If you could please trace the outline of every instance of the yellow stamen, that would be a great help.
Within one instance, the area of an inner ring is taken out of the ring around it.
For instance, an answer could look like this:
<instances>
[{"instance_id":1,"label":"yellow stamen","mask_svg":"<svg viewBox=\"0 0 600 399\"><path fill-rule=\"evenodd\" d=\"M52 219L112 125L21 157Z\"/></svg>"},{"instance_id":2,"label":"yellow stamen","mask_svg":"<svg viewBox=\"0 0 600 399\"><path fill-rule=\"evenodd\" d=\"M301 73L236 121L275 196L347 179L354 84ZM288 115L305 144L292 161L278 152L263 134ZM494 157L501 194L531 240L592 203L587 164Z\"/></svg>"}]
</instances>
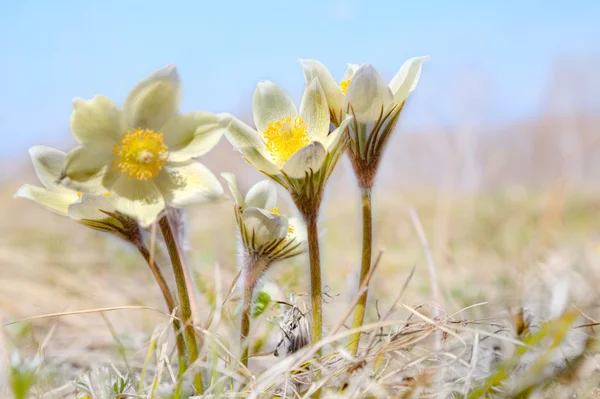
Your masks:
<instances>
[{"instance_id":1,"label":"yellow stamen","mask_svg":"<svg viewBox=\"0 0 600 399\"><path fill-rule=\"evenodd\" d=\"M144 180L155 178L161 170L168 158L167 147L164 143L163 134L146 129L134 129L131 131L127 132L113 148L114 166L120 173L129 175L137 180Z\"/></svg>"},{"instance_id":2,"label":"yellow stamen","mask_svg":"<svg viewBox=\"0 0 600 399\"><path fill-rule=\"evenodd\" d=\"M103 196L108 197L110 196L110 192L107 192L103 194Z\"/></svg>"},{"instance_id":3,"label":"yellow stamen","mask_svg":"<svg viewBox=\"0 0 600 399\"><path fill-rule=\"evenodd\" d=\"M80 198L82 197L82 193L81 192L77 192L77 197Z\"/></svg>"},{"instance_id":4,"label":"yellow stamen","mask_svg":"<svg viewBox=\"0 0 600 399\"><path fill-rule=\"evenodd\" d=\"M341 81L339 85L341 90L344 94L346 94L348 87L351 82L351 80L349 79L347 80L345 80Z\"/></svg>"},{"instance_id":5,"label":"yellow stamen","mask_svg":"<svg viewBox=\"0 0 600 399\"><path fill-rule=\"evenodd\" d=\"M280 216L280 211L279 213L278 207L273 207L275 208L271 208L270 211L275 214L279 216Z\"/></svg>"},{"instance_id":6,"label":"yellow stamen","mask_svg":"<svg viewBox=\"0 0 600 399\"><path fill-rule=\"evenodd\" d=\"M288 228L288 236L292 235L294 232L294 227L291 225L289 225Z\"/></svg>"},{"instance_id":7,"label":"yellow stamen","mask_svg":"<svg viewBox=\"0 0 600 399\"><path fill-rule=\"evenodd\" d=\"M283 118L279 121L270 123L263 134L266 144L266 150L270 155L272 160L280 169L286 161L298 150L309 144L311 139L308 135L308 127L300 116Z\"/></svg>"}]
</instances>

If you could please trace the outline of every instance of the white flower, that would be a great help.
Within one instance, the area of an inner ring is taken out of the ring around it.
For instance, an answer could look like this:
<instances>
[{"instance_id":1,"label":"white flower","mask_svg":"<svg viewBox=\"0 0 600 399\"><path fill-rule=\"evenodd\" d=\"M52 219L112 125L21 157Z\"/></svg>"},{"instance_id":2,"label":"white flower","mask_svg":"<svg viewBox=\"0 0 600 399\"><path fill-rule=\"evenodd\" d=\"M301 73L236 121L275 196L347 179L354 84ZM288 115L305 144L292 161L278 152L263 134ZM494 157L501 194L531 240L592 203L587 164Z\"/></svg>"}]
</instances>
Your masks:
<instances>
[{"instance_id":1,"label":"white flower","mask_svg":"<svg viewBox=\"0 0 600 399\"><path fill-rule=\"evenodd\" d=\"M336 130L329 134L330 120L326 95L317 79L307 83L301 102L299 112L290 96L276 84L269 81L261 81L257 86L253 99L253 110L254 122L258 130L253 129L234 117L225 135L234 147L241 152L246 160L261 172L273 176L280 176L284 173L291 178L303 178L308 171L318 172L325 162L327 155L335 149L350 119L344 120Z\"/></svg>"},{"instance_id":2,"label":"white flower","mask_svg":"<svg viewBox=\"0 0 600 399\"><path fill-rule=\"evenodd\" d=\"M355 118L348 128L349 138L348 154L360 187L365 188L372 187L385 147L396 125L407 98L416 87L420 78L422 65L429 57L414 57L405 62L388 85L380 74L369 64L358 65L350 64L343 78L342 82L338 85L325 66L314 60L301 60L306 81L319 80L324 88L333 124L336 125L350 114Z\"/></svg>"},{"instance_id":3,"label":"white flower","mask_svg":"<svg viewBox=\"0 0 600 399\"><path fill-rule=\"evenodd\" d=\"M369 64L358 65L350 63L339 85L325 66L316 60L301 60L306 83L310 82L317 78L320 82L326 95L333 122L342 121L346 113L352 113L359 122L365 123L377 121L382 113L386 113L393 106L401 106L418 84L422 66L429 56L411 58L403 64L388 85L374 67Z\"/></svg>"},{"instance_id":4,"label":"white flower","mask_svg":"<svg viewBox=\"0 0 600 399\"><path fill-rule=\"evenodd\" d=\"M111 204L108 197L104 195L91 195L82 193L64 186L59 183L60 174L65 162L66 154L53 148L42 146L34 146L29 151L35 172L44 187L40 187L26 184L21 187L13 197L18 198L25 198L31 200L56 214L69 217L74 220L92 227L88 221L101 221L108 224L114 219L105 212L112 213L116 210Z\"/></svg>"},{"instance_id":5,"label":"white flower","mask_svg":"<svg viewBox=\"0 0 600 399\"><path fill-rule=\"evenodd\" d=\"M283 253L288 257L304 246L306 241L306 230L303 222L297 217L288 217L280 213L277 206L277 193L275 184L269 180L263 180L257 183L249 189L245 197L239 192L234 174L229 173L222 173L223 178L227 181L229 189L236 203L236 216L246 251L250 254L259 254L267 251L266 255L273 260L279 259Z\"/></svg>"},{"instance_id":6,"label":"white flower","mask_svg":"<svg viewBox=\"0 0 600 399\"><path fill-rule=\"evenodd\" d=\"M144 227L153 223L166 205L181 207L194 203L210 201L222 195L222 188L215 176L204 165L192 159L207 153L219 142L230 117L206 112L192 112L179 115L181 96L181 82L175 66L170 65L153 73L138 83L128 95L121 110L107 97L97 96L88 101L75 98L71 120L71 132L81 145L68 154L62 177L66 184L85 192L111 192L110 200L117 211L135 218Z\"/></svg>"}]
</instances>

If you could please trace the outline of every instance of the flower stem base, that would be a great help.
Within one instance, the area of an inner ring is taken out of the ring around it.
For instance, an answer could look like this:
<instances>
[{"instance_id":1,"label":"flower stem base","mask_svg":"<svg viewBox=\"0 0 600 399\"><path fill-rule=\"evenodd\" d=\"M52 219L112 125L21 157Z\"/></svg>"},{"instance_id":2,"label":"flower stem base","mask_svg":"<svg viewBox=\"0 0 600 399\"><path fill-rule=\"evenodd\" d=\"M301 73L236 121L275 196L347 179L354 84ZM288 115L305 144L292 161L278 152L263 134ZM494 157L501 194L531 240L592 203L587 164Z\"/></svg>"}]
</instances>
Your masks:
<instances>
[{"instance_id":1,"label":"flower stem base","mask_svg":"<svg viewBox=\"0 0 600 399\"><path fill-rule=\"evenodd\" d=\"M167 216L164 216L159 219L159 225L165 241L173 267L181 313L184 325L184 332L189 358L190 367L198 359L199 354L193 322L190 299L188 292L183 264L177 243ZM199 393L203 393L203 382L199 373L194 376L193 383L195 390Z\"/></svg>"},{"instance_id":2,"label":"flower stem base","mask_svg":"<svg viewBox=\"0 0 600 399\"><path fill-rule=\"evenodd\" d=\"M318 237L318 227L316 214L308 215L305 221L307 227L310 267L311 297L312 308L311 312L312 318L312 343L318 342L322 337L322 284L320 258L320 251Z\"/></svg>"},{"instance_id":3,"label":"flower stem base","mask_svg":"<svg viewBox=\"0 0 600 399\"><path fill-rule=\"evenodd\" d=\"M369 273L371 267L372 253L372 213L371 188L361 188L362 215L363 235L361 268L358 289L360 290ZM367 301L368 291L365 291L360 297L357 303L353 321L352 328L358 328L363 325L366 306ZM358 352L361 334L358 332L351 335L349 339L349 350L354 356Z\"/></svg>"}]
</instances>

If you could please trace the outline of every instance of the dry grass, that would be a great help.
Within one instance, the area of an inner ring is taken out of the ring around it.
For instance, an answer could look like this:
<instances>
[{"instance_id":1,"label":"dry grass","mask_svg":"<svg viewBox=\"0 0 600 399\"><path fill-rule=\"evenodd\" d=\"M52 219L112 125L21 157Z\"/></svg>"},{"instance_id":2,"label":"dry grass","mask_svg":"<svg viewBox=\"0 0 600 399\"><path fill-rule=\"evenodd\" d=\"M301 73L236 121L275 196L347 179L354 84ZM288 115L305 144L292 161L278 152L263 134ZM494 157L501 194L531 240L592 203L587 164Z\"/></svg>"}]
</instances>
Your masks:
<instances>
[{"instance_id":1,"label":"dry grass","mask_svg":"<svg viewBox=\"0 0 600 399\"><path fill-rule=\"evenodd\" d=\"M598 118L572 115L561 119L548 117L475 135L475 129L394 136L374 193L374 253L383 252L371 282L370 298L360 357L355 359L343 350L350 332L342 316L349 314L356 293L360 255L359 197L348 165L341 162L329 187L321 221L324 277L328 295L324 308L326 358L313 360L317 347L308 347L284 359L272 355L281 338L275 322L289 307L272 303L252 325L253 356L246 371L237 362L239 290L232 287L237 275L235 225L229 202L191 209L188 260L198 285L199 335L204 335L203 357L197 366L203 369L212 397L270 397L277 391L291 397L308 397L318 388L331 397L514 397L593 397L600 382L594 324L599 320L597 287L600 283L600 197L594 185L599 177L600 142ZM32 397L44 398L83 397L87 388L94 399L115 398L109 385L121 383L133 397L150 398L156 384L155 397L163 397L172 383L173 338L159 291L139 254L123 243L51 214L28 202L11 199L19 184L35 181L29 164L24 162L27 172L0 178L0 322L13 323L3 328L5 350L19 349L24 358L43 355ZM289 301L291 292L299 296L301 310L308 285L307 258L301 257L275 265L266 277L272 300ZM258 176L223 142L205 160L215 172L235 171L244 192ZM0 341L0 398L9 394L2 392L4 347ZM159 252L158 263L168 265Z\"/></svg>"},{"instance_id":2,"label":"dry grass","mask_svg":"<svg viewBox=\"0 0 600 399\"><path fill-rule=\"evenodd\" d=\"M598 247L599 214L597 197L560 186L544 191L517 189L471 195L442 195L436 192L394 192L379 186L375 199L375 249L384 252L372 280L368 318L361 358L353 359L343 350L349 331L343 326L325 340L326 358L310 363L316 347L307 348L282 360L271 355L280 336L268 319L282 314L286 306L271 306L254 325L255 356L250 363L251 377L236 365L236 343L238 295L235 289L207 331L197 331L207 335L203 366L210 371L213 393L228 397L267 393L301 390L300 398L323 386L329 393L346 397L383 397L470 396L494 392L530 395L534 386L561 393L593 391L596 385L595 343L591 327L572 328L597 321ZM43 352L45 368L36 390L38 398L55 389L53 397L67 397L78 389L71 382L86 374L84 385L113 378L116 371L138 378L144 369L148 382L141 381L147 394L156 375L168 382L169 363L160 362L161 343L172 342L167 329L169 318L148 270L136 252L119 242L52 215L27 202L8 199L19 183L10 181L3 189L0 253L0 305L4 322L53 313L64 315L19 322L4 328L8 348L18 347L25 356ZM325 304L326 326L332 332L354 299L359 251L358 196L347 188L353 186L349 175L342 167L331 186L322 219L325 279L330 297ZM228 202L190 211L190 260L198 283L200 320L206 320L223 302L237 273L233 219ZM306 259L301 258L275 266L267 279L278 287L274 299L286 301L290 293L303 294L307 286ZM431 248L427 256L408 212L414 206ZM515 331L519 306L526 306L522 325L530 326L521 337ZM431 284L431 267L437 274L439 298L434 304ZM72 315L67 312L111 307L120 308ZM546 382L560 372L562 384ZM306 384L318 369L322 378ZM149 346L155 350L147 359ZM115 367L103 371L98 366Z\"/></svg>"}]
</instances>

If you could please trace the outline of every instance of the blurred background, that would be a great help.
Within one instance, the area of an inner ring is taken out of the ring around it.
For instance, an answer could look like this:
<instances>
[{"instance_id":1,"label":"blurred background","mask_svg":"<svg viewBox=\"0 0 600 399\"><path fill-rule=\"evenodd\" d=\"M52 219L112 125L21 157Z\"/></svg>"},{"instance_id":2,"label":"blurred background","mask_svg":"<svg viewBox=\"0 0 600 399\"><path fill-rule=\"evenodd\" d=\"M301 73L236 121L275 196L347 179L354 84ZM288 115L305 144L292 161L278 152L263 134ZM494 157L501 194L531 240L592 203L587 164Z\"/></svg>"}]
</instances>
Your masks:
<instances>
[{"instance_id":1,"label":"blurred background","mask_svg":"<svg viewBox=\"0 0 600 399\"><path fill-rule=\"evenodd\" d=\"M389 80L407 57L431 55L418 90L412 97L390 151L401 151L401 156L388 156L385 169L403 172L393 174L393 184L437 185L451 174L456 188L474 190L509 184L551 184L558 176L579 183L598 178L598 111L600 107L600 77L597 71L600 60L600 5L593 1L554 2L536 1L445 2L441 1L401 2L346 0L300 2L274 1L242 2L177 2L170 4L158 1L52 2L23 1L4 4L0 18L0 44L3 52L0 127L4 139L1 148L3 181L27 167L26 149L37 143L67 149L73 144L68 127L72 98L89 98L102 92L120 104L133 84L146 75L169 63L177 64L184 83L183 112L197 109L232 113L251 121L251 96L258 79L272 79L299 99L303 85L299 58L315 58L327 65L337 80L343 75L346 63L372 63Z\"/></svg>"},{"instance_id":2,"label":"blurred background","mask_svg":"<svg viewBox=\"0 0 600 399\"><path fill-rule=\"evenodd\" d=\"M287 89L299 103L304 83L299 58L313 58L322 61L339 81L348 63L371 63L389 80L407 58L429 54L418 88L410 98L385 156L375 192L375 248L384 250L372 297L384 304L397 294L413 265L416 271L405 301L413 303L432 299L422 248L407 212L412 206L417 210L429 239L441 283L444 305L453 311L483 300L499 305L513 303L532 287L527 273L542 264L580 272L590 284L598 279L600 223L600 3L593 1L369 1L361 0L172 2L132 1L35 1L3 2L0 13L0 138L0 317L7 321L47 313L107 306L142 304L162 308L161 298L140 256L125 245L42 210L33 203L11 198L22 183L37 183L26 151L37 143L67 150L75 144L68 129L72 98L106 94L120 105L135 82L168 63L176 64L184 84L183 111L231 112L252 123L251 98L257 81L267 78ZM350 166L344 158L332 179L322 216L325 281L334 297L326 312L347 307L359 264L360 223L358 195ZM230 202L190 209L190 264L197 277L202 294L200 308L209 303L216 287L227 289L237 271L234 221ZM47 355L70 362L96 362L114 342L106 319L93 315L41 320L7 330L10 345L35 347L51 331ZM216 173L234 171L243 191L261 177L224 140L203 161ZM277 266L267 278L280 286L282 296L306 290L306 258ZM134 311L113 316L117 332L134 338L151 330L160 316Z\"/></svg>"}]
</instances>

